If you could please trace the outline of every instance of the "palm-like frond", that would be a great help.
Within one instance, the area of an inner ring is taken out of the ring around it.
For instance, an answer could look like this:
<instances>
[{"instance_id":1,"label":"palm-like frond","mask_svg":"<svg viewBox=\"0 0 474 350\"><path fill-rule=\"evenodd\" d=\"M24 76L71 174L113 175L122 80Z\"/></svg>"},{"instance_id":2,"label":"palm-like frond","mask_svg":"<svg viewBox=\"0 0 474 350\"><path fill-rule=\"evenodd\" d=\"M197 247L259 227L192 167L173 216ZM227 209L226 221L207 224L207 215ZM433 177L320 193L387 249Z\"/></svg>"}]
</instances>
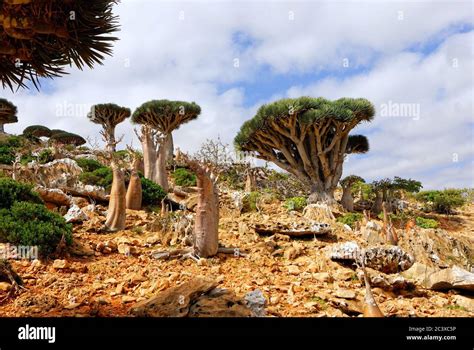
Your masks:
<instances>
[{"instance_id":1,"label":"palm-like frond","mask_svg":"<svg viewBox=\"0 0 474 350\"><path fill-rule=\"evenodd\" d=\"M117 17L113 15L112 8L118 0L39 0L23 1L19 5L10 0L0 1L0 77L3 87L8 87L12 90L16 87L27 87L25 82L30 81L38 88L38 82L41 77L54 78L65 74L64 66L75 64L81 70L84 66L93 67L95 63L101 64L106 55L110 55L112 51L112 44L117 38L109 35L119 30Z\"/></svg>"}]
</instances>

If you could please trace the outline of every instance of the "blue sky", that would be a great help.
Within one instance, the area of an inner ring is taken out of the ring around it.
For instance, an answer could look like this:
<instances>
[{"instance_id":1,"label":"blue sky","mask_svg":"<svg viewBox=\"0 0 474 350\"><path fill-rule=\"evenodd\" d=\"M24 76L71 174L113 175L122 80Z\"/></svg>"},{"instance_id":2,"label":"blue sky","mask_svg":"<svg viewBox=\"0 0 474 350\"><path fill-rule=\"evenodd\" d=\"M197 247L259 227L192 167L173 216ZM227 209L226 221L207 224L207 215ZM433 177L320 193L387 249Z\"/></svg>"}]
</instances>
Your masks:
<instances>
[{"instance_id":1,"label":"blue sky","mask_svg":"<svg viewBox=\"0 0 474 350\"><path fill-rule=\"evenodd\" d=\"M474 187L473 92L473 3L469 1L404 2L400 1L349 1L345 2L311 1L288 2L282 1L180 1L126 0L116 7L122 27L113 55L105 60L104 65L82 71L70 67L68 76L42 82L41 93L32 90L13 93L5 90L1 94L19 107L19 123L6 126L8 132L20 132L28 125L42 123L52 128L61 128L99 139L99 127L88 122L85 116L92 103L114 102L134 109L146 100L166 98L195 101L202 106L202 115L195 121L183 126L175 132L175 145L192 153L208 138L220 137L230 144L243 122L252 117L260 105L282 97L321 96L332 99L343 97L365 97L374 103L378 115L372 123L361 125L355 132L368 135L371 146L369 154L350 158L344 168L344 175L355 173L369 181L382 177L405 176L422 180L426 188L461 187ZM416 104L420 109L420 119L405 116L385 117L380 115L381 107L387 104ZM130 123L126 122L119 126L117 133L125 135L124 142L138 147ZM71 107L73 114L62 115L60 106ZM457 154L458 162L453 162L453 154Z\"/></svg>"}]
</instances>

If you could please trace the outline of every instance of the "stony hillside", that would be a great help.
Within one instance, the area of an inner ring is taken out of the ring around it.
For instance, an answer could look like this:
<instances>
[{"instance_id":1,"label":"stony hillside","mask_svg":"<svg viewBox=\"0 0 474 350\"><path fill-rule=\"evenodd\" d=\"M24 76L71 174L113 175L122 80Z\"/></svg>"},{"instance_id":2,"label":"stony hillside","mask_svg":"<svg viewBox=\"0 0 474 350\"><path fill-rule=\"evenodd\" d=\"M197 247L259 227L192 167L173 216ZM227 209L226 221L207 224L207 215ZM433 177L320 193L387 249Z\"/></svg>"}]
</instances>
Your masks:
<instances>
[{"instance_id":1,"label":"stony hillside","mask_svg":"<svg viewBox=\"0 0 474 350\"><path fill-rule=\"evenodd\" d=\"M139 211L127 210L126 229L113 233L104 231L108 198L107 188L83 184L78 180L83 171L76 161L81 158L101 159L101 152L71 150L54 160L43 164L36 161L16 166L3 166L4 176L13 176L18 180L33 182L48 208L65 216L73 225L73 242L71 247L61 243L49 258L31 261L10 259L11 267L25 283L15 294L11 281L4 277L0 283L0 315L7 316L109 316L144 315L171 316L249 316L253 315L322 317L327 316L353 317L362 316L366 294L364 278L355 261L334 259L334 251L342 247L355 246L361 248L387 247L382 220L363 218L351 227L337 221L346 213L338 204L328 212L323 206L311 205L300 208L289 208L285 199L269 190L274 184L262 169L258 178L257 199L249 202L249 194L231 187L228 181L220 181L220 208L219 243L230 250L230 254L222 253L208 259L162 259L162 252L183 248L192 229L197 190L195 186L175 186L166 197L171 211L164 212L160 205L149 206ZM456 215L429 214L440 223L437 229L428 229L413 225L395 225L399 248L414 258L414 264L408 270L383 272L367 266L368 276L376 302L386 317L474 316L474 281L472 272L474 261L474 206L471 202L460 209ZM411 201L409 210L417 212L417 202Z\"/></svg>"}]
</instances>

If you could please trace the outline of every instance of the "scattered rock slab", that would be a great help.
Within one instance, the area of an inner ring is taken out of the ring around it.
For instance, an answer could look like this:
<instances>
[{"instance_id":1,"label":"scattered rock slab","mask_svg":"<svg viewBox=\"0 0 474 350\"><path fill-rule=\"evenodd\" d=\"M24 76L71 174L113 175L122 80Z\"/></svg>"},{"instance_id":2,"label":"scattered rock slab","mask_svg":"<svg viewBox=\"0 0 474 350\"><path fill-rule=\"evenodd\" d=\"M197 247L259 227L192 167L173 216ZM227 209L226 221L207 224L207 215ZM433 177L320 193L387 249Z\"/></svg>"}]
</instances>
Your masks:
<instances>
[{"instance_id":1,"label":"scattered rock slab","mask_svg":"<svg viewBox=\"0 0 474 350\"><path fill-rule=\"evenodd\" d=\"M71 197L66 194L62 190L54 188L55 189L46 188L41 186L37 186L34 190L37 192L44 202L52 203L58 206L66 206L68 207L71 203Z\"/></svg>"},{"instance_id":2,"label":"scattered rock slab","mask_svg":"<svg viewBox=\"0 0 474 350\"><path fill-rule=\"evenodd\" d=\"M474 312L474 298L472 297L468 297L459 295L455 295L453 299L456 304L462 307L471 312Z\"/></svg>"},{"instance_id":3,"label":"scattered rock slab","mask_svg":"<svg viewBox=\"0 0 474 350\"><path fill-rule=\"evenodd\" d=\"M330 225L326 223L308 222L298 222L300 223L286 224L282 223L270 224L257 224L254 226L255 232L261 235L272 235L279 234L286 235L292 237L317 236L321 236L329 234L331 231Z\"/></svg>"},{"instance_id":4,"label":"scattered rock slab","mask_svg":"<svg viewBox=\"0 0 474 350\"><path fill-rule=\"evenodd\" d=\"M80 207L74 204L70 208L64 217L67 223L78 223L89 220L89 219L88 215L84 213Z\"/></svg>"},{"instance_id":5,"label":"scattered rock slab","mask_svg":"<svg viewBox=\"0 0 474 350\"><path fill-rule=\"evenodd\" d=\"M177 287L170 288L147 300L135 304L129 311L133 315L143 317L205 317L209 316L232 317L237 317L252 316L252 311L245 306L245 302L236 298L234 294L228 291L217 288L218 282L202 278L195 278Z\"/></svg>"},{"instance_id":6,"label":"scattered rock slab","mask_svg":"<svg viewBox=\"0 0 474 350\"><path fill-rule=\"evenodd\" d=\"M9 283L5 282L0 282L0 292L8 292L12 287L13 286Z\"/></svg>"},{"instance_id":7,"label":"scattered rock slab","mask_svg":"<svg viewBox=\"0 0 474 350\"><path fill-rule=\"evenodd\" d=\"M461 290L474 291L474 274L457 266L438 271L431 274L427 277L426 282L426 287L435 290L459 289Z\"/></svg>"},{"instance_id":8,"label":"scattered rock slab","mask_svg":"<svg viewBox=\"0 0 474 350\"><path fill-rule=\"evenodd\" d=\"M337 289L334 293L335 296L339 298L346 299L354 299L356 298L356 294L354 291L346 289Z\"/></svg>"},{"instance_id":9,"label":"scattered rock slab","mask_svg":"<svg viewBox=\"0 0 474 350\"><path fill-rule=\"evenodd\" d=\"M255 316L260 317L264 317L265 315L265 307L267 303L266 299L263 294L259 289L257 289L253 291L246 294L244 298L248 307L253 313Z\"/></svg>"},{"instance_id":10,"label":"scattered rock slab","mask_svg":"<svg viewBox=\"0 0 474 350\"><path fill-rule=\"evenodd\" d=\"M52 269L60 270L69 268L69 262L68 264L67 260L62 260L58 259L54 261L52 267L54 268Z\"/></svg>"},{"instance_id":11,"label":"scattered rock slab","mask_svg":"<svg viewBox=\"0 0 474 350\"><path fill-rule=\"evenodd\" d=\"M397 246L380 246L364 249L362 249L356 242L350 241L340 244L336 244L331 247L328 253L329 258L334 261L354 263L358 262L363 258L366 266L381 272L388 273L395 273L407 270L414 264L414 258Z\"/></svg>"}]
</instances>

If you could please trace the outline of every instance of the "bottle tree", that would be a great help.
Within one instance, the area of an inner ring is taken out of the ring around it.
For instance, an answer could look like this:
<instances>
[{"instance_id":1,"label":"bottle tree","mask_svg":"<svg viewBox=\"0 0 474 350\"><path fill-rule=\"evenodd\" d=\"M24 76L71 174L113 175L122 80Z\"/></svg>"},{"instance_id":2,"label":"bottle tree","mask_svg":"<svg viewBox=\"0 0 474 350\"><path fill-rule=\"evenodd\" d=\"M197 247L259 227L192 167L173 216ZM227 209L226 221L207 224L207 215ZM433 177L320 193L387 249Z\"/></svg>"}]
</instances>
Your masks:
<instances>
[{"instance_id":1,"label":"bottle tree","mask_svg":"<svg viewBox=\"0 0 474 350\"><path fill-rule=\"evenodd\" d=\"M1 134L5 133L4 128L4 124L14 123L18 122L17 113L17 107L12 103L5 99L0 98L0 134Z\"/></svg>"},{"instance_id":2,"label":"bottle tree","mask_svg":"<svg viewBox=\"0 0 474 350\"><path fill-rule=\"evenodd\" d=\"M98 104L93 106L87 116L91 122L101 125L106 136L107 141L106 150L110 152L115 152L116 148L115 129L118 124L122 122L126 119L130 117L131 113L130 109L125 107L117 106L119 105L108 103L110 104Z\"/></svg>"},{"instance_id":3,"label":"bottle tree","mask_svg":"<svg viewBox=\"0 0 474 350\"><path fill-rule=\"evenodd\" d=\"M153 100L145 103L136 109L132 116L132 122L142 125L141 132L138 136L142 145L143 151L145 177L160 185L166 191L168 191L168 182L166 170L166 162L169 156L169 145L172 132L177 129L183 124L197 118L201 111L200 106L193 102L174 101L166 100Z\"/></svg>"},{"instance_id":4,"label":"bottle tree","mask_svg":"<svg viewBox=\"0 0 474 350\"><path fill-rule=\"evenodd\" d=\"M343 190L341 201L341 204L345 210L346 210L350 212L354 211L354 199L352 193L352 187L356 182L360 182L365 183L364 179L358 176L354 175L350 175L339 181Z\"/></svg>"},{"instance_id":5,"label":"bottle tree","mask_svg":"<svg viewBox=\"0 0 474 350\"><path fill-rule=\"evenodd\" d=\"M275 163L276 165L294 175L302 181L310 185L311 189L310 202L319 202L334 203L334 191L342 174L344 158L347 154L368 152L369 147L367 137L360 135L349 135L350 131L362 122L372 120L375 113L373 105L366 99L343 98L333 101L322 98L301 97L292 99L284 99L262 106L254 117L243 124L234 141L237 150L253 153L255 157Z\"/></svg>"}]
</instances>

